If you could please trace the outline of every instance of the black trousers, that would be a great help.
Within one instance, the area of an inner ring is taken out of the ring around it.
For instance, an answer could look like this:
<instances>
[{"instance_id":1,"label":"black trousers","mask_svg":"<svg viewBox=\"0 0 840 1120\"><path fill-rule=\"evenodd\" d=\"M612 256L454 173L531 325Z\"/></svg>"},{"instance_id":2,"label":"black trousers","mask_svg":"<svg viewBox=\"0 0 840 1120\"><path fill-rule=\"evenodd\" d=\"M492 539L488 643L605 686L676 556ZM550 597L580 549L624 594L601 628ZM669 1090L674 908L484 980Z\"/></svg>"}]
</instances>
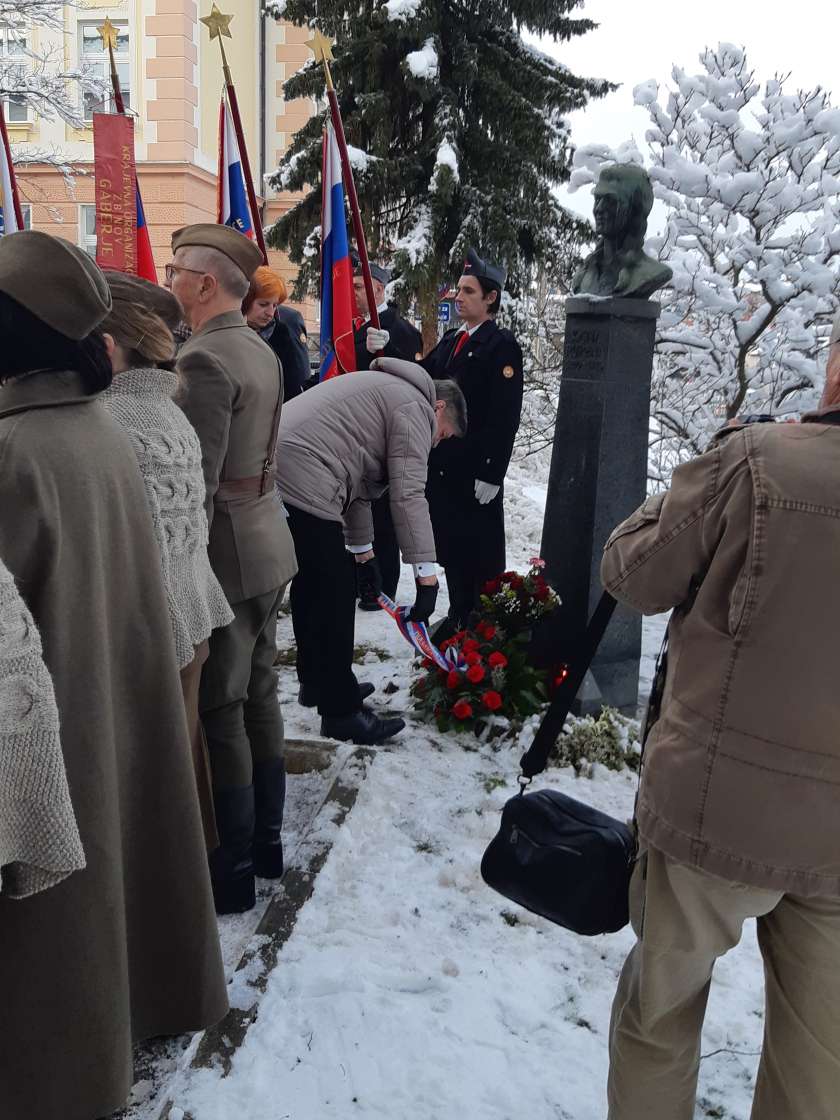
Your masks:
<instances>
[{"instance_id":1,"label":"black trousers","mask_svg":"<svg viewBox=\"0 0 840 1120\"><path fill-rule=\"evenodd\" d=\"M389 497L387 492L372 502L372 515L374 527L374 550L382 576L383 590L388 597L395 598L400 575L400 553L391 513Z\"/></svg>"},{"instance_id":2,"label":"black trousers","mask_svg":"<svg viewBox=\"0 0 840 1120\"><path fill-rule=\"evenodd\" d=\"M297 672L301 685L317 699L319 714L329 716L348 715L361 709L358 684L352 670L356 597L355 560L345 549L342 525L338 522L323 520L287 504L288 523L294 541L299 570L291 584L290 599L294 632L297 646Z\"/></svg>"}]
</instances>

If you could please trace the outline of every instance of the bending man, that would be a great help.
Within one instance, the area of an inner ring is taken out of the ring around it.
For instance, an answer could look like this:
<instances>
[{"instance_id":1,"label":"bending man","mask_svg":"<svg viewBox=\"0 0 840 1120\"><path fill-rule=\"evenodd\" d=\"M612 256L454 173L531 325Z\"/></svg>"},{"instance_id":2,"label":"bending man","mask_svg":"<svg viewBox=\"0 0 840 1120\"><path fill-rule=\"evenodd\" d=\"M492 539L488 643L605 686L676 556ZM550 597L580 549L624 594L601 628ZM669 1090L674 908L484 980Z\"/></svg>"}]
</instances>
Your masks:
<instances>
[{"instance_id":1,"label":"bending man","mask_svg":"<svg viewBox=\"0 0 840 1120\"><path fill-rule=\"evenodd\" d=\"M462 393L453 382L435 382L417 365L396 359L378 359L375 370L334 378L289 403L281 418L276 459L277 484L286 504L299 567L290 591L302 704L319 708L322 735L368 744L385 741L404 727L403 719L381 719L361 703L373 687L359 684L352 672L356 583L355 560L363 593L375 597L381 589L381 575L374 555L371 502L389 488L390 508L404 561L414 566L417 591L411 618L428 622L437 598L434 541L425 493L428 460L432 447L446 437L465 433L466 410Z\"/></svg>"}]
</instances>

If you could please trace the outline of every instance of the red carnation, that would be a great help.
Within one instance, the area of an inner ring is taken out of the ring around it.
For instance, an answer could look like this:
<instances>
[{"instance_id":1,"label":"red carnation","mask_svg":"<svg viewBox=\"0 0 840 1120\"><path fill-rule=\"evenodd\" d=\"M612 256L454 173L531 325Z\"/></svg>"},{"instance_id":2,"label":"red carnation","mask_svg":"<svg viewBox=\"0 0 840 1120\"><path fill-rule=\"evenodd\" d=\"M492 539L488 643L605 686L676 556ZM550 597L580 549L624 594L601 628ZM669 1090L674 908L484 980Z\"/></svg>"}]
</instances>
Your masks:
<instances>
[{"instance_id":1,"label":"red carnation","mask_svg":"<svg viewBox=\"0 0 840 1120\"><path fill-rule=\"evenodd\" d=\"M465 654L479 650L479 642L473 638L468 638L463 644L462 649Z\"/></svg>"},{"instance_id":2,"label":"red carnation","mask_svg":"<svg viewBox=\"0 0 840 1120\"><path fill-rule=\"evenodd\" d=\"M471 651L466 653L464 659L467 665L474 666L481 664L481 655L477 652Z\"/></svg>"},{"instance_id":3,"label":"red carnation","mask_svg":"<svg viewBox=\"0 0 840 1120\"><path fill-rule=\"evenodd\" d=\"M454 670L449 670L446 680L446 685L448 689L453 690L457 688L460 683L460 674Z\"/></svg>"},{"instance_id":4,"label":"red carnation","mask_svg":"<svg viewBox=\"0 0 840 1120\"><path fill-rule=\"evenodd\" d=\"M511 588L515 590L518 590L523 587L524 580L516 573L511 573L511 577L508 582Z\"/></svg>"},{"instance_id":5,"label":"red carnation","mask_svg":"<svg viewBox=\"0 0 840 1120\"><path fill-rule=\"evenodd\" d=\"M452 707L452 714L459 720L464 720L472 717L473 713L472 707L466 700L461 699Z\"/></svg>"},{"instance_id":6,"label":"red carnation","mask_svg":"<svg viewBox=\"0 0 840 1120\"><path fill-rule=\"evenodd\" d=\"M482 590L485 595L492 596L496 594L500 589L501 583L500 579L496 578L485 583Z\"/></svg>"},{"instance_id":7,"label":"red carnation","mask_svg":"<svg viewBox=\"0 0 840 1120\"><path fill-rule=\"evenodd\" d=\"M482 695L482 702L485 707L492 711L496 711L502 706L503 700L501 695L496 690L489 690Z\"/></svg>"},{"instance_id":8,"label":"red carnation","mask_svg":"<svg viewBox=\"0 0 840 1120\"><path fill-rule=\"evenodd\" d=\"M436 668L436 663L429 658L424 658L422 662L422 668L429 670Z\"/></svg>"},{"instance_id":9,"label":"red carnation","mask_svg":"<svg viewBox=\"0 0 840 1120\"><path fill-rule=\"evenodd\" d=\"M508 665L508 658L502 653L497 651L489 655L488 662L492 669L498 667L503 668Z\"/></svg>"},{"instance_id":10,"label":"red carnation","mask_svg":"<svg viewBox=\"0 0 840 1120\"><path fill-rule=\"evenodd\" d=\"M476 664L471 666L466 672L466 675L469 681L474 684L477 684L483 680L485 675L485 669L480 665Z\"/></svg>"},{"instance_id":11,"label":"red carnation","mask_svg":"<svg viewBox=\"0 0 840 1120\"><path fill-rule=\"evenodd\" d=\"M486 639L491 640L496 634L496 627L488 623L489 624L485 624L484 635Z\"/></svg>"}]
</instances>

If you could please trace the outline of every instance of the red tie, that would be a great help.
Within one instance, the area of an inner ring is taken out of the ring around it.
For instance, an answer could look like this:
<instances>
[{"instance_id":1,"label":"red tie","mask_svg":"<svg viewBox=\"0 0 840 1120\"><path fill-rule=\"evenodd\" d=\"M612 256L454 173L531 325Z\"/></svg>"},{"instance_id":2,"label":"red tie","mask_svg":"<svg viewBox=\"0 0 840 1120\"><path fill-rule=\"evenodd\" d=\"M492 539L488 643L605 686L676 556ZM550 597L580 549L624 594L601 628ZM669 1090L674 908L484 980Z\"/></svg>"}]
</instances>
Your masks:
<instances>
[{"instance_id":1,"label":"red tie","mask_svg":"<svg viewBox=\"0 0 840 1120\"><path fill-rule=\"evenodd\" d=\"M460 332L453 353L454 358L460 351L467 341L469 337L469 332L465 330Z\"/></svg>"}]
</instances>

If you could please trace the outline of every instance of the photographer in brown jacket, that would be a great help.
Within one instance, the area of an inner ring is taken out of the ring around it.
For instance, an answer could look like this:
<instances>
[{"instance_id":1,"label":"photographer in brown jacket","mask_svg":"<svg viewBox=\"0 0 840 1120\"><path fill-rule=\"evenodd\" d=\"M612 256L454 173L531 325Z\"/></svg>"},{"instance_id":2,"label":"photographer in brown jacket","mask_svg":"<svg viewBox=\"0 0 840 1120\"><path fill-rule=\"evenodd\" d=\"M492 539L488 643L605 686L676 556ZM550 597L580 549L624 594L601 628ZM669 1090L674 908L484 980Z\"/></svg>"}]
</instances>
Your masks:
<instances>
[{"instance_id":1,"label":"photographer in brown jacket","mask_svg":"<svg viewBox=\"0 0 840 1120\"><path fill-rule=\"evenodd\" d=\"M608 540L602 564L603 583L616 598L648 615L673 609L661 712L646 742L638 812L641 854L631 885L631 916L638 940L624 966L613 1009L610 1046L609 1120L690 1120L694 1117L701 1031L715 960L739 942L744 921L755 917L766 976L765 1034L751 1120L836 1120L840 1085L840 693L835 669L840 602L834 591L840 547L840 398L829 379L822 409L799 424L758 424L729 428L706 453L675 471L671 491L649 498Z\"/></svg>"}]
</instances>

